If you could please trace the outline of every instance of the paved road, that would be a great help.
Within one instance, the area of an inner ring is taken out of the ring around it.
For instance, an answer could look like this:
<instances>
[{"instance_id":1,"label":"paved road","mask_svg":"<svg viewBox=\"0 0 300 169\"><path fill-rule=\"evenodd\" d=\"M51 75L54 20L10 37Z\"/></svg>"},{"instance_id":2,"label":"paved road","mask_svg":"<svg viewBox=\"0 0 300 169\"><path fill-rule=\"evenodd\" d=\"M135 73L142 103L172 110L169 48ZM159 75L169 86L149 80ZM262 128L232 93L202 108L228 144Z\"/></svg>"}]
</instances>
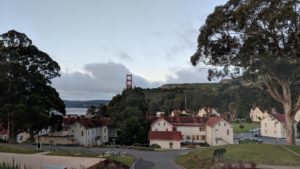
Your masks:
<instances>
[{"instance_id":1,"label":"paved road","mask_svg":"<svg viewBox=\"0 0 300 169\"><path fill-rule=\"evenodd\" d=\"M79 157L52 156L44 155L44 153L30 154L24 154L4 153L0 153L0 162L4 161L12 164L12 160L14 160L21 164L21 166L26 165L26 167L36 169L46 168L50 166L57 168L78 168L76 169L82 168L86 168L91 166L101 161L102 159L97 158Z\"/></svg>"},{"instance_id":2,"label":"paved road","mask_svg":"<svg viewBox=\"0 0 300 169\"><path fill-rule=\"evenodd\" d=\"M114 154L121 154L125 152L130 155L134 156L138 159L135 164L135 168L133 169L145 169L149 167L151 167L154 169L179 169L180 167L175 164L174 159L182 154L190 150L185 150L163 151L142 151L129 149L115 148L101 148L97 147L89 148L84 148L77 146L58 146L56 147L61 149L68 150L77 150L75 151L85 150L93 152L96 152L100 154L104 152L114 152ZM33 148L35 147L33 145L25 144L16 144L12 146L30 147ZM49 146L43 146L42 148L45 150L50 151L51 147Z\"/></svg>"},{"instance_id":3,"label":"paved road","mask_svg":"<svg viewBox=\"0 0 300 169\"><path fill-rule=\"evenodd\" d=\"M261 137L263 141L264 144L286 144L286 139L278 139L270 137ZM234 136L235 138L239 138L243 140L244 139L251 139L252 137L252 133L248 132L247 133L235 134ZM296 145L300 145L300 139L296 139Z\"/></svg>"}]
</instances>

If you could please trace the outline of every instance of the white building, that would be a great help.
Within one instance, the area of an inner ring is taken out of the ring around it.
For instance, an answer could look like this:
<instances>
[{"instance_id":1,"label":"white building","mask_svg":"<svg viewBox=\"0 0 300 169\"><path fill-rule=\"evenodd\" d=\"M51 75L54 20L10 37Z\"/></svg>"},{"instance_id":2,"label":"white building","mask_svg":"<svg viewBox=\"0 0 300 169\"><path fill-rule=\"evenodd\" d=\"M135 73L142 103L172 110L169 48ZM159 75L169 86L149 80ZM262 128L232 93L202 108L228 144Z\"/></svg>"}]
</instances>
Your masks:
<instances>
[{"instance_id":1,"label":"white building","mask_svg":"<svg viewBox=\"0 0 300 169\"><path fill-rule=\"evenodd\" d=\"M171 148L176 149L180 148L180 142L191 143L207 143L210 145L214 145L233 144L233 132L231 124L222 119L218 117L213 117L209 118L203 117L163 117L161 116L153 121L151 127L151 131L149 131L149 135L150 145L154 143L159 144L163 148Z\"/></svg>"},{"instance_id":2,"label":"white building","mask_svg":"<svg viewBox=\"0 0 300 169\"><path fill-rule=\"evenodd\" d=\"M27 141L29 138L30 140L30 133L26 132L21 132L17 134L17 142L19 143L23 143Z\"/></svg>"},{"instance_id":3,"label":"white building","mask_svg":"<svg viewBox=\"0 0 300 169\"><path fill-rule=\"evenodd\" d=\"M250 117L253 122L262 122L260 121L267 117L270 115L266 112L267 111L263 112L257 107L254 108L256 109L251 109L250 112Z\"/></svg>"},{"instance_id":4,"label":"white building","mask_svg":"<svg viewBox=\"0 0 300 169\"><path fill-rule=\"evenodd\" d=\"M234 143L233 138L233 129L230 123L225 120L221 118L215 117L211 117L206 123L206 128L207 138L206 140L208 144L212 146L219 145L232 144Z\"/></svg>"},{"instance_id":5,"label":"white building","mask_svg":"<svg viewBox=\"0 0 300 169\"><path fill-rule=\"evenodd\" d=\"M283 114L274 114L276 115L269 116L261 121L261 135L264 136L278 138L286 138L285 117L285 115ZM297 135L297 132L296 121L294 125L295 135Z\"/></svg>"},{"instance_id":6,"label":"white building","mask_svg":"<svg viewBox=\"0 0 300 169\"><path fill-rule=\"evenodd\" d=\"M300 122L300 110L298 111L297 112L294 118L296 120L294 121Z\"/></svg>"},{"instance_id":7,"label":"white building","mask_svg":"<svg viewBox=\"0 0 300 169\"><path fill-rule=\"evenodd\" d=\"M78 119L75 123L70 126L69 133L72 137L72 138L76 140L79 144L87 146L94 145L99 145L108 142L109 140L108 121L101 120L85 119Z\"/></svg>"}]
</instances>

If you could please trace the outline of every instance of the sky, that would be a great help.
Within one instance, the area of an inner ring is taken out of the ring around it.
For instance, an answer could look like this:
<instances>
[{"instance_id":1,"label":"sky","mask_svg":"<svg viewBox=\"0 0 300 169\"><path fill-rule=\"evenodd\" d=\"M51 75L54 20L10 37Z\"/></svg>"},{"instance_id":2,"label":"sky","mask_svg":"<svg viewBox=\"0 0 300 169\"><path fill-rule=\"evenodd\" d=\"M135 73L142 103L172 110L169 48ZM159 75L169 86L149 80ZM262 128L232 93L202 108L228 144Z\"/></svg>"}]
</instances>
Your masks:
<instances>
[{"instance_id":1,"label":"sky","mask_svg":"<svg viewBox=\"0 0 300 169\"><path fill-rule=\"evenodd\" d=\"M226 0L42 0L0 0L0 34L12 29L26 34L40 50L49 54L61 67L61 77L52 80L52 86L56 88L62 98L72 100L110 99L115 95L122 92L125 87L126 74L133 73L133 82L135 87L152 88L169 83L207 83L207 72L208 66L204 65L192 66L189 60L196 50L199 29L205 22L206 17L213 12L215 6L225 4Z\"/></svg>"}]
</instances>

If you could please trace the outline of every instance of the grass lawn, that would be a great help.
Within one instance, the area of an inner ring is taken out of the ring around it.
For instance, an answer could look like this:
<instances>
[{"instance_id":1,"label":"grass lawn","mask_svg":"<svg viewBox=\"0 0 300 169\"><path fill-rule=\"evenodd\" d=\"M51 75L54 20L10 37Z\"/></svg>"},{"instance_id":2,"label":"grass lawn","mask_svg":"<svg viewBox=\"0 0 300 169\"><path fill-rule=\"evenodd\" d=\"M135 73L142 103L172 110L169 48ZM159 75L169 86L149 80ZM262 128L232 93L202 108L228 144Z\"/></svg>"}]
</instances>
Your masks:
<instances>
[{"instance_id":1,"label":"grass lawn","mask_svg":"<svg viewBox=\"0 0 300 169\"><path fill-rule=\"evenodd\" d=\"M112 160L113 161L117 161L127 166L131 166L131 165L136 159L135 157L127 155L123 156L110 156L105 158Z\"/></svg>"},{"instance_id":2,"label":"grass lawn","mask_svg":"<svg viewBox=\"0 0 300 169\"><path fill-rule=\"evenodd\" d=\"M41 152L31 148L26 148L16 147L12 145L6 145L2 144L1 146L0 144L0 152L12 153L27 154L32 154L36 153Z\"/></svg>"},{"instance_id":3,"label":"grass lawn","mask_svg":"<svg viewBox=\"0 0 300 169\"><path fill-rule=\"evenodd\" d=\"M256 123L252 122L254 123L232 123L233 129L234 134L239 134L244 132L248 132L250 129L259 128L260 128L260 123ZM241 124L245 127L241 129L240 127Z\"/></svg>"},{"instance_id":4,"label":"grass lawn","mask_svg":"<svg viewBox=\"0 0 300 169\"><path fill-rule=\"evenodd\" d=\"M56 150L49 153L46 155L59 156L64 156L79 157L98 157L102 154L94 153L96 152L84 151L73 151L58 149L56 149Z\"/></svg>"},{"instance_id":5,"label":"grass lawn","mask_svg":"<svg viewBox=\"0 0 300 169\"><path fill-rule=\"evenodd\" d=\"M300 155L300 146L290 145L285 145L285 147L296 153Z\"/></svg>"},{"instance_id":6,"label":"grass lawn","mask_svg":"<svg viewBox=\"0 0 300 169\"><path fill-rule=\"evenodd\" d=\"M294 155L283 148L279 145L255 144L236 144L234 145L229 145L214 147L205 148L200 150L197 150L181 156L176 159L176 163L188 169L195 169L203 166L202 163L207 162L213 157L213 151L217 148L225 148L227 151L224 156L224 162L236 162L241 161L248 162L253 161L258 164L275 165L291 165L300 166L300 157ZM295 149L300 150L300 146L295 146L294 150Z\"/></svg>"}]
</instances>

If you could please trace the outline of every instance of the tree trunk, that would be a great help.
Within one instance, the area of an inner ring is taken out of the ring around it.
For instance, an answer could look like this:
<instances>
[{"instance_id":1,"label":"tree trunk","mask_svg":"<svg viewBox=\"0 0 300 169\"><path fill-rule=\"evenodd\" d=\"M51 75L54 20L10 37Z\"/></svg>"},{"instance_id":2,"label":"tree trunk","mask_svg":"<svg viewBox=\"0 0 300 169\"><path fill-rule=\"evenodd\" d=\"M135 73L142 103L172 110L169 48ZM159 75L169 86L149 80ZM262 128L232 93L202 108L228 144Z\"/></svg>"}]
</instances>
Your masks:
<instances>
[{"instance_id":1,"label":"tree trunk","mask_svg":"<svg viewBox=\"0 0 300 169\"><path fill-rule=\"evenodd\" d=\"M292 104L291 89L291 85L290 87L291 82L287 80L281 80L277 78L272 79L272 77L268 75L266 75L264 79L264 83L266 84L268 91L272 97L283 105L285 117L286 140L287 144L294 145L295 145L294 117L296 112L293 109ZM275 80L277 82L280 87L281 85L282 92L279 92L278 88L272 84ZM297 103L295 109L296 111L300 105L299 106ZM300 104L300 94L298 99L299 103Z\"/></svg>"},{"instance_id":2,"label":"tree trunk","mask_svg":"<svg viewBox=\"0 0 300 169\"><path fill-rule=\"evenodd\" d=\"M295 145L296 143L295 144L295 139L294 122L294 116L291 114L293 114L291 109L291 105L284 105L285 116L285 120L286 124L285 122L286 136L286 140L287 144L291 145Z\"/></svg>"},{"instance_id":3,"label":"tree trunk","mask_svg":"<svg viewBox=\"0 0 300 169\"><path fill-rule=\"evenodd\" d=\"M295 141L294 120L294 116L292 110L292 104L290 99L289 101L287 101L283 103L282 102L283 106L285 115L285 124L286 136L286 140L287 144L291 145L295 145Z\"/></svg>"}]
</instances>

